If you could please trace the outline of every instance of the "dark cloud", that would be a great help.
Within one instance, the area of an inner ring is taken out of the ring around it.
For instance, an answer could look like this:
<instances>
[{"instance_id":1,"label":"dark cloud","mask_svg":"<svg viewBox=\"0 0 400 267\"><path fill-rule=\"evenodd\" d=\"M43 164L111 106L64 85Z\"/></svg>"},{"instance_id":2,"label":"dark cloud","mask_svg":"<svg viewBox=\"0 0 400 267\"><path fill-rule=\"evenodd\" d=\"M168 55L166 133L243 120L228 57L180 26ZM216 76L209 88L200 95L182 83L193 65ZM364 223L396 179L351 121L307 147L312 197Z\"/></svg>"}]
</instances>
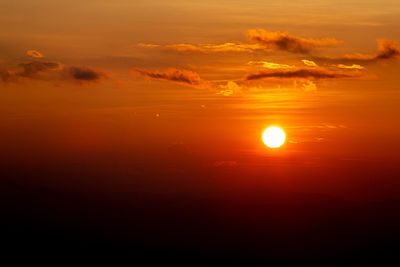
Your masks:
<instances>
[{"instance_id":1,"label":"dark cloud","mask_svg":"<svg viewBox=\"0 0 400 267\"><path fill-rule=\"evenodd\" d=\"M371 63L379 61L386 60L396 59L400 58L400 47L397 41L385 39L377 39L378 47L376 54L366 54L358 53L346 55L342 57L337 58L325 57L316 57L315 59L328 62L337 63L335 64L342 63L349 63L351 64L355 62L358 63Z\"/></svg>"},{"instance_id":2,"label":"dark cloud","mask_svg":"<svg viewBox=\"0 0 400 267\"><path fill-rule=\"evenodd\" d=\"M201 87L203 88L208 87L208 81L201 79L198 73L188 70L182 70L173 68L169 68L164 72L154 71L150 71L143 69L134 69L133 72L141 75L144 77L157 80L164 80L178 83L187 85L193 87Z\"/></svg>"},{"instance_id":3,"label":"dark cloud","mask_svg":"<svg viewBox=\"0 0 400 267\"><path fill-rule=\"evenodd\" d=\"M43 62L33 61L35 62L26 63L22 63L18 65L21 67L21 70L16 73L16 75L24 77L28 77L32 78L33 77L37 74L43 72L60 69L61 68L61 64L56 62Z\"/></svg>"},{"instance_id":4,"label":"dark cloud","mask_svg":"<svg viewBox=\"0 0 400 267\"><path fill-rule=\"evenodd\" d=\"M378 50L376 54L375 55L361 54L347 55L346 54L345 59L349 60L366 61L371 61L384 60L398 58L400 55L400 48L398 42L392 40L384 39L379 39L377 40L378 44Z\"/></svg>"},{"instance_id":5,"label":"dark cloud","mask_svg":"<svg viewBox=\"0 0 400 267\"><path fill-rule=\"evenodd\" d=\"M76 67L69 67L68 71L72 78L76 80L83 81L96 81L102 78L103 77L105 77L105 74L102 73L88 68Z\"/></svg>"},{"instance_id":6,"label":"dark cloud","mask_svg":"<svg viewBox=\"0 0 400 267\"><path fill-rule=\"evenodd\" d=\"M60 80L73 80L81 82L87 81L89 82L93 81L97 81L103 78L108 77L103 73L89 68L70 66L65 66L57 62L52 62L35 61L27 63L22 63L18 65L18 68L9 70L0 70L0 79L4 82L17 82L21 78L27 78L37 80L55 81Z\"/></svg>"},{"instance_id":7,"label":"dark cloud","mask_svg":"<svg viewBox=\"0 0 400 267\"><path fill-rule=\"evenodd\" d=\"M378 39L378 53L376 57L376 59L387 59L398 58L400 55L400 47L397 41L384 39Z\"/></svg>"},{"instance_id":8,"label":"dark cloud","mask_svg":"<svg viewBox=\"0 0 400 267\"><path fill-rule=\"evenodd\" d=\"M286 51L296 53L308 53L313 49L319 47L323 47L336 45L340 43L339 41L333 38L315 39L292 36L285 32L272 32L261 29L256 30L252 29L248 31L248 38L250 42L259 44L263 45L267 48L278 50Z\"/></svg>"},{"instance_id":9,"label":"dark cloud","mask_svg":"<svg viewBox=\"0 0 400 267\"><path fill-rule=\"evenodd\" d=\"M318 69L314 68L301 68L303 69L287 70L282 70L276 69L278 70L260 71L255 73L251 73L246 76L245 80L249 81L254 80L258 80L268 78L295 78L318 79L330 79L353 78L362 76L357 72L348 73L336 72L321 68Z\"/></svg>"}]
</instances>

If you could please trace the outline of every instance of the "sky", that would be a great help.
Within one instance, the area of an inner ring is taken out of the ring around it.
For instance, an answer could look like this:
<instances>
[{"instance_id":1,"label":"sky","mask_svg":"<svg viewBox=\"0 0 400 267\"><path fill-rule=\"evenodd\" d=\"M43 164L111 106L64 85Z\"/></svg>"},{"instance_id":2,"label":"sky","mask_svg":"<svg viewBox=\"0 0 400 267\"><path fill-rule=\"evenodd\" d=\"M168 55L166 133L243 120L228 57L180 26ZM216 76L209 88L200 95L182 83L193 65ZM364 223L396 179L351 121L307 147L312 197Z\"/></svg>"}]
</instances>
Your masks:
<instances>
[{"instance_id":1,"label":"sky","mask_svg":"<svg viewBox=\"0 0 400 267\"><path fill-rule=\"evenodd\" d=\"M67 252L66 256L58 259L74 258L74 250L82 250L84 255L95 252L93 260L117 252L129 257L128 261L181 259L198 260L225 259L224 263L244 261L246 267L253 262L272 260L279 263L319 262L325 264L355 258L358 264L376 257L381 266L384 259L398 258L400 234L400 128L399 124L400 88L400 4L398 0L291 0L281 1L259 0L202 0L112 0L70 1L58 0L0 0L0 228L5 256L23 252L24 258L33 251L35 258ZM280 148L269 148L262 141L264 129L271 126L281 127L286 135L286 141Z\"/></svg>"},{"instance_id":2,"label":"sky","mask_svg":"<svg viewBox=\"0 0 400 267\"><path fill-rule=\"evenodd\" d=\"M398 122L400 54L400 6L397 1L289 1L160 1L123 0L109 1L0 1L0 86L1 158L10 173L19 171L24 182L67 186L77 190L124 190L204 192L219 192L255 188L324 193L352 199L381 199L399 196L399 129ZM261 141L262 130L271 125L278 125L286 132L287 140L282 148L270 150Z\"/></svg>"}]
</instances>

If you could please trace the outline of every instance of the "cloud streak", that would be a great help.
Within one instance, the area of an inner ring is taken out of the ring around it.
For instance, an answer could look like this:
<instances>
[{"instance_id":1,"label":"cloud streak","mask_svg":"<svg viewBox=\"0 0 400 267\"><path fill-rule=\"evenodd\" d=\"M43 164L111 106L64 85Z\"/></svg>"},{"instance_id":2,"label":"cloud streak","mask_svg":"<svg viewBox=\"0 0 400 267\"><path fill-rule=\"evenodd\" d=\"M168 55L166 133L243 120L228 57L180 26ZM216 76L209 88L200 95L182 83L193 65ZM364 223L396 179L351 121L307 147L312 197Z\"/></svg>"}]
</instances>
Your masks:
<instances>
[{"instance_id":1,"label":"cloud streak","mask_svg":"<svg viewBox=\"0 0 400 267\"><path fill-rule=\"evenodd\" d=\"M157 44L142 43L138 43L139 48L140 47L149 48L156 48L161 46Z\"/></svg>"},{"instance_id":2,"label":"cloud streak","mask_svg":"<svg viewBox=\"0 0 400 267\"><path fill-rule=\"evenodd\" d=\"M174 50L179 52L200 53L207 53L230 52L252 52L256 50L263 49L263 47L257 44L235 43L227 42L229 43L217 44L206 44L202 45L184 44L173 44L165 46L169 49Z\"/></svg>"},{"instance_id":3,"label":"cloud streak","mask_svg":"<svg viewBox=\"0 0 400 267\"><path fill-rule=\"evenodd\" d=\"M248 39L250 43L259 44L271 49L285 51L295 53L308 53L312 50L319 47L323 47L334 46L340 43L339 41L334 38L315 39L299 37L290 35L285 32L275 32L267 31L263 29L252 29L248 31Z\"/></svg>"},{"instance_id":4,"label":"cloud streak","mask_svg":"<svg viewBox=\"0 0 400 267\"><path fill-rule=\"evenodd\" d=\"M349 73L335 72L327 69L321 68L318 69L314 68L313 69L307 68L299 68L301 69L289 70L279 70L259 71L255 73L251 73L246 76L245 79L247 81L259 80L263 79L272 78L289 79L293 78L316 79L337 79L352 78L361 77L361 73Z\"/></svg>"},{"instance_id":5,"label":"cloud streak","mask_svg":"<svg viewBox=\"0 0 400 267\"><path fill-rule=\"evenodd\" d=\"M170 68L163 72L157 71L151 71L144 69L135 69L131 72L137 73L144 77L151 79L168 81L189 86L197 88L205 88L209 86L209 82L200 78L199 74L195 72L188 70L182 70L174 68Z\"/></svg>"},{"instance_id":6,"label":"cloud streak","mask_svg":"<svg viewBox=\"0 0 400 267\"><path fill-rule=\"evenodd\" d=\"M50 71L57 70L61 69L61 64L56 62L46 62L32 61L34 62L27 63L23 63L19 64L20 70L16 72L15 71L15 75L24 77L35 78L37 74Z\"/></svg>"},{"instance_id":7,"label":"cloud streak","mask_svg":"<svg viewBox=\"0 0 400 267\"><path fill-rule=\"evenodd\" d=\"M271 69L290 69L295 68L295 66L284 64L270 62L262 61L251 61L247 63L248 65L261 66L264 68Z\"/></svg>"},{"instance_id":8,"label":"cloud streak","mask_svg":"<svg viewBox=\"0 0 400 267\"><path fill-rule=\"evenodd\" d=\"M336 65L332 65L335 67L343 69L360 69L358 70L364 69L364 67L360 65L356 64L350 65L338 64Z\"/></svg>"}]
</instances>

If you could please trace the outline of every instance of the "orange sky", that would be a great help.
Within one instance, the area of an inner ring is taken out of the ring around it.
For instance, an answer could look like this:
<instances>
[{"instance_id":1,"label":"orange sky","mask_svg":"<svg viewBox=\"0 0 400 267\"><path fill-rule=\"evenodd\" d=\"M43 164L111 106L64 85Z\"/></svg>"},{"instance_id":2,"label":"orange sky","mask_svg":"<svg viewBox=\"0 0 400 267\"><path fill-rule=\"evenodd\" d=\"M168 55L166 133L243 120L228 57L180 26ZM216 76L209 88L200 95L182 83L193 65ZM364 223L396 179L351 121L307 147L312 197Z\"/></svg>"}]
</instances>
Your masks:
<instances>
[{"instance_id":1,"label":"orange sky","mask_svg":"<svg viewBox=\"0 0 400 267\"><path fill-rule=\"evenodd\" d=\"M0 86L1 157L4 164L25 166L28 170L51 165L66 172L89 173L91 178L81 182L88 185L95 184L161 190L225 190L243 187L277 187L296 191L321 192L360 197L398 195L400 128L398 124L400 97L399 90L400 74L400 6L397 0L379 1L274 1L141 1L34 1L20 0L16 1L0 1ZM262 130L272 124L281 126L287 134L287 143L278 150L268 150L261 141ZM120 177L112 181L101 176L105 173L117 173Z\"/></svg>"}]
</instances>

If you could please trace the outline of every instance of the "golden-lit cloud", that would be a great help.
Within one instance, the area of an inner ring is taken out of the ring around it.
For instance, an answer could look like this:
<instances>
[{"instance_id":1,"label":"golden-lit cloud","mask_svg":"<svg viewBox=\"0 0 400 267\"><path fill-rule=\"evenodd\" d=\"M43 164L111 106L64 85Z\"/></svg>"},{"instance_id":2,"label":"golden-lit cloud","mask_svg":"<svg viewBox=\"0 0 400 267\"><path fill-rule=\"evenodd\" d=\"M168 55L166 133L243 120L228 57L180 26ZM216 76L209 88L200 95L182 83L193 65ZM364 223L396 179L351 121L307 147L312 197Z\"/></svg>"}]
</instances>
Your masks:
<instances>
[{"instance_id":1,"label":"golden-lit cloud","mask_svg":"<svg viewBox=\"0 0 400 267\"><path fill-rule=\"evenodd\" d=\"M222 90L218 92L217 93L217 94L225 96L228 96L233 95L233 91L228 89L223 89L225 90Z\"/></svg>"},{"instance_id":2,"label":"golden-lit cloud","mask_svg":"<svg viewBox=\"0 0 400 267\"><path fill-rule=\"evenodd\" d=\"M316 48L321 47L334 46L340 43L339 41L334 38L330 38L316 39L293 36L285 32L272 32L261 29L250 29L247 34L248 38L248 43L240 43L228 42L220 44L192 44L184 43L172 44L165 46L166 48L180 52L199 53L235 52L253 52L259 50L264 50L269 49L286 51L296 53L307 53ZM140 43L138 45L142 47L153 48L159 47L161 45Z\"/></svg>"},{"instance_id":3,"label":"golden-lit cloud","mask_svg":"<svg viewBox=\"0 0 400 267\"><path fill-rule=\"evenodd\" d=\"M268 69L288 69L295 68L295 66L291 66L291 65L275 63L271 62L261 61L251 61L246 64L251 65L261 66Z\"/></svg>"},{"instance_id":4,"label":"golden-lit cloud","mask_svg":"<svg viewBox=\"0 0 400 267\"><path fill-rule=\"evenodd\" d=\"M315 83L314 82L310 80L306 80L305 82L301 84L301 89L306 92L313 92L317 91L317 87Z\"/></svg>"},{"instance_id":5,"label":"golden-lit cloud","mask_svg":"<svg viewBox=\"0 0 400 267\"><path fill-rule=\"evenodd\" d=\"M219 87L223 89L216 93L225 96L229 96L234 94L240 91L241 89L241 87L236 83L232 81L229 81L226 85L222 85Z\"/></svg>"},{"instance_id":6,"label":"golden-lit cloud","mask_svg":"<svg viewBox=\"0 0 400 267\"><path fill-rule=\"evenodd\" d=\"M151 71L143 69L135 69L131 72L137 73L144 77L151 79L158 80L163 80L177 83L187 85L192 87L201 88L205 88L209 86L209 82L200 78L199 74L195 72L188 70L182 70L174 68L170 68L163 72L157 71Z\"/></svg>"},{"instance_id":7,"label":"golden-lit cloud","mask_svg":"<svg viewBox=\"0 0 400 267\"><path fill-rule=\"evenodd\" d=\"M301 60L305 65L310 67L314 67L319 66L313 61L304 59L302 60Z\"/></svg>"},{"instance_id":8,"label":"golden-lit cloud","mask_svg":"<svg viewBox=\"0 0 400 267\"><path fill-rule=\"evenodd\" d=\"M181 52L202 53L206 53L229 52L252 52L263 48L257 44L235 43L228 42L230 43L216 44L205 44L201 45L185 44L175 44L167 45L166 48Z\"/></svg>"},{"instance_id":9,"label":"golden-lit cloud","mask_svg":"<svg viewBox=\"0 0 400 267\"><path fill-rule=\"evenodd\" d=\"M359 77L362 75L359 73L349 73L335 72L327 69L321 68L312 68L314 69L306 68L308 69L302 68L291 70L278 70L260 71L253 73L248 74L245 78L247 81L264 79L269 78L294 78L317 79L331 79L352 78Z\"/></svg>"},{"instance_id":10,"label":"golden-lit cloud","mask_svg":"<svg viewBox=\"0 0 400 267\"><path fill-rule=\"evenodd\" d=\"M36 58L42 58L44 57L43 54L36 50L28 50L26 53L26 55Z\"/></svg>"},{"instance_id":11,"label":"golden-lit cloud","mask_svg":"<svg viewBox=\"0 0 400 267\"><path fill-rule=\"evenodd\" d=\"M267 31L263 29L252 29L248 31L248 36L249 42L259 44L271 49L284 51L296 53L307 53L316 48L321 47L333 46L339 44L340 42L334 38L315 39L299 37L290 35L285 32L273 32Z\"/></svg>"},{"instance_id":12,"label":"golden-lit cloud","mask_svg":"<svg viewBox=\"0 0 400 267\"><path fill-rule=\"evenodd\" d=\"M202 53L206 51L199 46L190 44L170 44L172 45L167 45L167 48L181 52L198 52Z\"/></svg>"},{"instance_id":13,"label":"golden-lit cloud","mask_svg":"<svg viewBox=\"0 0 400 267\"><path fill-rule=\"evenodd\" d=\"M142 43L138 43L138 46L146 48L156 48L161 46L157 44Z\"/></svg>"},{"instance_id":14,"label":"golden-lit cloud","mask_svg":"<svg viewBox=\"0 0 400 267\"><path fill-rule=\"evenodd\" d=\"M358 70L364 69L364 67L360 65L356 64L350 65L338 64L336 65L332 65L335 67L345 69L360 69Z\"/></svg>"}]
</instances>

